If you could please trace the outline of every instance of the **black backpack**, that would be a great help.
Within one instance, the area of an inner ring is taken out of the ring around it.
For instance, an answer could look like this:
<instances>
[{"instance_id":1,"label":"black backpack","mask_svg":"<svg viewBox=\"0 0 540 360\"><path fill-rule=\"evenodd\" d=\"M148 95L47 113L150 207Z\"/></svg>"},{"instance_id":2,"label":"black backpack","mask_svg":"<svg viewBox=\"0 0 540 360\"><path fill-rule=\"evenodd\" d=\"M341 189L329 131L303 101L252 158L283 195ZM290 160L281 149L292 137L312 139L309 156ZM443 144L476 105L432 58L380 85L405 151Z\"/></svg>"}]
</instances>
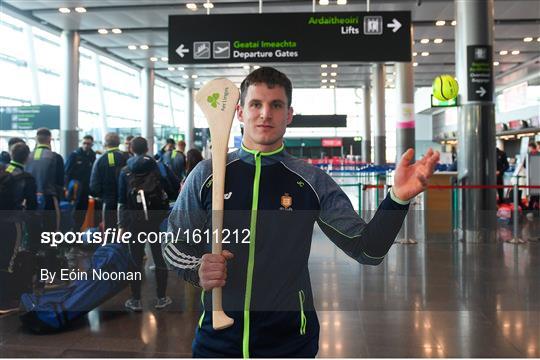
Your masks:
<instances>
[{"instance_id":1,"label":"black backpack","mask_svg":"<svg viewBox=\"0 0 540 360\"><path fill-rule=\"evenodd\" d=\"M16 206L15 189L15 184L16 180L15 176L6 170L6 167L0 167L0 210L15 210Z\"/></svg>"},{"instance_id":2,"label":"black backpack","mask_svg":"<svg viewBox=\"0 0 540 360\"><path fill-rule=\"evenodd\" d=\"M163 210L168 210L169 203L167 194L164 190L158 170L144 173L134 173L130 171L126 174L128 187L127 206L129 210L133 210L138 220L142 218L147 221L151 218L162 217Z\"/></svg>"}]
</instances>

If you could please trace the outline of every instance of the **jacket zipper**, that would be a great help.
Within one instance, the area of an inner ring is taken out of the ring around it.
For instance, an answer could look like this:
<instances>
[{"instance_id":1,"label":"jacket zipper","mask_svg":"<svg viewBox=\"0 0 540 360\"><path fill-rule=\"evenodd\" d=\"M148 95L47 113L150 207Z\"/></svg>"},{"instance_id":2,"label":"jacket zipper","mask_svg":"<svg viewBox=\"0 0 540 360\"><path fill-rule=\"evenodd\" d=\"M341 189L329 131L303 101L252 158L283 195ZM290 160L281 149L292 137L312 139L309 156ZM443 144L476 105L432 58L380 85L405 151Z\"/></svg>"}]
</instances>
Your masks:
<instances>
[{"instance_id":1,"label":"jacket zipper","mask_svg":"<svg viewBox=\"0 0 540 360\"><path fill-rule=\"evenodd\" d=\"M243 358L249 358L249 347L250 315L250 304L251 298L254 263L255 246L256 232L257 214L259 194L259 188L261 169L261 152L258 151L254 153L255 163L255 174L253 188L252 208L250 226L250 234L249 253L246 286L244 309L244 320L243 343Z\"/></svg>"}]
</instances>

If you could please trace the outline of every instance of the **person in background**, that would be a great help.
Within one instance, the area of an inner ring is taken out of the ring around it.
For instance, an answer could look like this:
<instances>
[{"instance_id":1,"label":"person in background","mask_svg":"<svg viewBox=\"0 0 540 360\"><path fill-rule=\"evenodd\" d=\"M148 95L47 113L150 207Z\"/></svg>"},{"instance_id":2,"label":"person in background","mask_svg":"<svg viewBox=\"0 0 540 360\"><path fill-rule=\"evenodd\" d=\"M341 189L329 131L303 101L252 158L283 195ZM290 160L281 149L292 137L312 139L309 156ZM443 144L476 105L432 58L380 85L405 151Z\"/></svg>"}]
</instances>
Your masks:
<instances>
[{"instance_id":1,"label":"person in background","mask_svg":"<svg viewBox=\"0 0 540 360\"><path fill-rule=\"evenodd\" d=\"M166 141L165 145L162 147L154 157L155 160L159 160L162 159L165 154L169 152L169 153L173 151L175 147L175 143L174 139L170 138L169 137Z\"/></svg>"},{"instance_id":2,"label":"person in background","mask_svg":"<svg viewBox=\"0 0 540 360\"><path fill-rule=\"evenodd\" d=\"M36 192L37 192L35 180L29 173L24 171L24 166L28 159L30 151L27 145L22 141L10 146L11 160L9 164L0 167L0 200L0 232L2 236L0 243L0 315L18 309L18 299L22 292L32 290L32 270L19 268L16 261L19 248L24 245L30 250L36 250L33 243L23 244L24 229L28 230L30 240L39 239L39 226L36 226L36 220L33 215L37 207Z\"/></svg>"},{"instance_id":3,"label":"person in background","mask_svg":"<svg viewBox=\"0 0 540 360\"><path fill-rule=\"evenodd\" d=\"M74 218L76 231L79 231L84 221L86 211L88 207L88 197L90 193L90 178L93 165L96 159L96 154L92 149L94 142L92 135L85 135L82 140L82 144L80 148L71 153L65 165L64 171L66 176L66 186L68 190L74 188L75 212Z\"/></svg>"},{"instance_id":4,"label":"person in background","mask_svg":"<svg viewBox=\"0 0 540 360\"><path fill-rule=\"evenodd\" d=\"M158 232L161 222L166 218L169 205L169 199L176 198L178 193L178 183L174 187L160 170L156 161L146 154L148 150L148 144L146 138L136 137L132 140L132 148L135 156L129 159L126 166L121 170L118 187L118 226L122 231L126 230L131 232L134 239L137 239L140 233ZM168 272L161 250L161 243L154 242L149 244L154 262L157 287L157 300L154 306L157 309L161 309L172 303L171 298L166 295ZM125 302L125 307L133 311L142 311L141 293L142 281L131 281L132 297ZM146 244L137 241L129 244L130 252L137 271L142 271ZM142 204L143 200L146 204Z\"/></svg>"},{"instance_id":5,"label":"person in background","mask_svg":"<svg viewBox=\"0 0 540 360\"><path fill-rule=\"evenodd\" d=\"M92 196L101 198L102 204L102 220L104 225L104 229L116 227L117 221L117 217L118 179L120 171L126 164L126 155L118 148L120 141L118 133L106 133L105 142L106 151L98 160L94 162L90 178L90 192Z\"/></svg>"},{"instance_id":6,"label":"person in background","mask_svg":"<svg viewBox=\"0 0 540 360\"><path fill-rule=\"evenodd\" d=\"M186 165L185 169L186 173L186 177L187 177L197 164L203 160L203 157L201 152L197 149L191 149L187 152L186 159Z\"/></svg>"},{"instance_id":7,"label":"person in background","mask_svg":"<svg viewBox=\"0 0 540 360\"><path fill-rule=\"evenodd\" d=\"M125 138L124 145L124 152L126 153L127 157L128 158L133 156L133 153L131 149L131 142L134 137L133 135L129 135Z\"/></svg>"},{"instance_id":8,"label":"person in background","mask_svg":"<svg viewBox=\"0 0 540 360\"><path fill-rule=\"evenodd\" d=\"M37 129L36 138L37 145L35 150L31 153L25 170L30 173L35 179L37 187L37 191L38 209L44 210L43 223L43 231L59 231L60 215L59 202L63 195L64 183L64 162L62 156L51 150L51 142L52 136L50 130L45 128Z\"/></svg>"},{"instance_id":9,"label":"person in background","mask_svg":"<svg viewBox=\"0 0 540 360\"><path fill-rule=\"evenodd\" d=\"M176 145L176 149L173 150L164 154L162 159L165 164L170 167L174 174L181 180L185 177L185 165L186 161L185 150L186 144L184 140L179 140Z\"/></svg>"},{"instance_id":10,"label":"person in background","mask_svg":"<svg viewBox=\"0 0 540 360\"><path fill-rule=\"evenodd\" d=\"M509 166L506 153L497 147L496 150L497 163L496 174L496 181L498 186L504 185L504 173L508 170ZM498 203L502 203L504 196L504 188L497 188L498 198Z\"/></svg>"},{"instance_id":11,"label":"person in background","mask_svg":"<svg viewBox=\"0 0 540 360\"><path fill-rule=\"evenodd\" d=\"M23 139L18 137L14 137L9 139L8 144L8 151L2 151L0 154L0 165L5 164L3 165L7 165L10 163L11 159L9 151L13 145L20 142L25 143Z\"/></svg>"}]
</instances>

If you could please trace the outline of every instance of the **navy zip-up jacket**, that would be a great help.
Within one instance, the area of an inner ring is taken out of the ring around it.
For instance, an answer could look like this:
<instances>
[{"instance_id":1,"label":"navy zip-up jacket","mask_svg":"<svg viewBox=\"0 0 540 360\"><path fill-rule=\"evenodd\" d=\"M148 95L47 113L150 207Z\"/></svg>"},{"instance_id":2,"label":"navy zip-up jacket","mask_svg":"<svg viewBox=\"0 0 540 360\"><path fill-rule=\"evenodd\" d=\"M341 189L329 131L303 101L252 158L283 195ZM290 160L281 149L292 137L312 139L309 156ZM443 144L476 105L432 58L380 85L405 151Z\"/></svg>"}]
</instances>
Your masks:
<instances>
[{"instance_id":1,"label":"navy zip-up jacket","mask_svg":"<svg viewBox=\"0 0 540 360\"><path fill-rule=\"evenodd\" d=\"M116 210L118 183L119 174L121 169L125 166L127 158L126 154L122 152L117 148L110 148L101 157L94 162L90 179L90 193L95 197L100 197L106 203L114 205L110 210Z\"/></svg>"},{"instance_id":2,"label":"navy zip-up jacket","mask_svg":"<svg viewBox=\"0 0 540 360\"><path fill-rule=\"evenodd\" d=\"M89 192L89 186L92 169L94 163L96 159L96 153L92 150L86 152L81 148L79 148L70 154L65 164L64 168L66 179L66 188L71 180L76 180L80 182L83 190L85 194Z\"/></svg>"},{"instance_id":3,"label":"navy zip-up jacket","mask_svg":"<svg viewBox=\"0 0 540 360\"><path fill-rule=\"evenodd\" d=\"M203 292L204 309L193 344L193 356L208 357L314 357L318 351L319 325L313 302L308 265L314 223L317 222L325 234L348 255L363 264L376 265L382 262L401 226L408 208L386 196L370 223L364 222L354 210L347 196L329 175L317 168L287 154L282 147L271 153L256 152L243 148L228 155L226 170L224 228L231 232L227 242L223 243L223 249L231 251L235 257L227 262L227 283L223 290L223 307L228 316L235 318L232 327L217 331L212 328L211 292ZM211 243L204 234L204 229L211 229L212 170L210 160L200 163L190 174L169 218L169 231L178 238L164 246L164 257L168 263L178 269L185 280L198 285L198 270L202 255L211 252ZM202 240L192 232L201 228Z\"/></svg>"},{"instance_id":4,"label":"navy zip-up jacket","mask_svg":"<svg viewBox=\"0 0 540 360\"><path fill-rule=\"evenodd\" d=\"M55 196L59 199L63 197L64 174L64 162L62 156L52 151L48 145L39 144L36 148L30 155L25 170L33 176L36 182L37 192L46 196Z\"/></svg>"}]
</instances>

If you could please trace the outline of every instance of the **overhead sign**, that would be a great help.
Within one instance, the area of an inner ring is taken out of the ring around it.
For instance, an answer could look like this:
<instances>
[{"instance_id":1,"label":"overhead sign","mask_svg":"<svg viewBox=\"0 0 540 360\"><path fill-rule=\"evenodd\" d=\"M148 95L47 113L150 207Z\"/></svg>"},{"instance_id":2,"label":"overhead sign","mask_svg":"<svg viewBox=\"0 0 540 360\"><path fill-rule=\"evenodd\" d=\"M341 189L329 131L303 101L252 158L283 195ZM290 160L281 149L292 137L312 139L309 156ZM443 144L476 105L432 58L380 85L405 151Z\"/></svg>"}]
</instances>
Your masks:
<instances>
[{"instance_id":1,"label":"overhead sign","mask_svg":"<svg viewBox=\"0 0 540 360\"><path fill-rule=\"evenodd\" d=\"M347 117L346 115L294 115L291 124L288 125L288 127L346 127L347 125L346 121Z\"/></svg>"},{"instance_id":2,"label":"overhead sign","mask_svg":"<svg viewBox=\"0 0 540 360\"><path fill-rule=\"evenodd\" d=\"M60 125L60 107L52 105L36 105L34 106L12 106L0 107L0 130L34 130L43 127L50 129L59 129Z\"/></svg>"},{"instance_id":3,"label":"overhead sign","mask_svg":"<svg viewBox=\"0 0 540 360\"><path fill-rule=\"evenodd\" d=\"M342 61L367 62L411 62L411 13L407 11L391 12L342 12L320 13L284 13L213 15L169 15L169 64L193 64L253 62L257 63L298 62L338 62Z\"/></svg>"},{"instance_id":4,"label":"overhead sign","mask_svg":"<svg viewBox=\"0 0 540 360\"><path fill-rule=\"evenodd\" d=\"M471 46L467 46L467 70L468 92L468 101L484 101L491 102L493 99L493 79L492 46L479 46L473 45Z\"/></svg>"},{"instance_id":5,"label":"overhead sign","mask_svg":"<svg viewBox=\"0 0 540 360\"><path fill-rule=\"evenodd\" d=\"M343 146L343 143L341 138L323 138L321 141L322 148L323 147L339 147Z\"/></svg>"}]
</instances>

